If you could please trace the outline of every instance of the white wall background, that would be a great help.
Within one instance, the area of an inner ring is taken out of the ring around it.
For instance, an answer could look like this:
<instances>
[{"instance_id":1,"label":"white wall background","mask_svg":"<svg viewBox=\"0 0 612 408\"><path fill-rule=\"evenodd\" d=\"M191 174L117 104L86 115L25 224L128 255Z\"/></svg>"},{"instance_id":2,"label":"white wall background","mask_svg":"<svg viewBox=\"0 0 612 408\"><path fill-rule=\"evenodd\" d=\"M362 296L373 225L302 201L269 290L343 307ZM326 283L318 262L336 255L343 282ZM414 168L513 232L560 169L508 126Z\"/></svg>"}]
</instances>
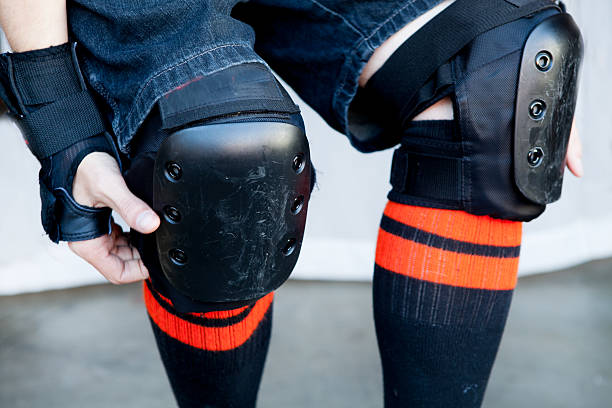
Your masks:
<instances>
[{"instance_id":1,"label":"white wall background","mask_svg":"<svg viewBox=\"0 0 612 408\"><path fill-rule=\"evenodd\" d=\"M586 41L586 56L583 68L577 122L584 144L585 179L578 181L567 172L562 200L552 205L540 219L525 225L520 274L525 274L551 271L594 259L612 256L612 141L612 110L609 98L612 93L612 80L608 71L612 63L612 26L608 21L612 13L612 2L601 0L582 2L575 0L566 2L582 30ZM376 236L380 217L387 198L391 151L364 155L353 150L343 136L328 128L316 114L304 104L300 103L303 109L313 157L318 171L318 186L311 199L305 243L293 278L309 279L367 280L371 277ZM94 269L69 252L65 245L56 246L50 243L40 227L37 182L38 163L27 150L15 126L3 117L0 121L0 138L3 151L0 166L0 295L95 283L104 281Z\"/></svg>"}]
</instances>

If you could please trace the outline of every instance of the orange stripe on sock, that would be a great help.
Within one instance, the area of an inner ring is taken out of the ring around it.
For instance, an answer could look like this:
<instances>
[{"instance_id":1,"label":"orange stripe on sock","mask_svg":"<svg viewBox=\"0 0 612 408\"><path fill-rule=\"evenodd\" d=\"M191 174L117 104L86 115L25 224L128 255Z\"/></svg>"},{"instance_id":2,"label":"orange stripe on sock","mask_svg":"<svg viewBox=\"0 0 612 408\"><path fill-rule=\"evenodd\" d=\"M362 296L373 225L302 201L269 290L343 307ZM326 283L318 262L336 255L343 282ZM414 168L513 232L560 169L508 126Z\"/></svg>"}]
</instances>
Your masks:
<instances>
[{"instance_id":1,"label":"orange stripe on sock","mask_svg":"<svg viewBox=\"0 0 612 408\"><path fill-rule=\"evenodd\" d=\"M502 258L472 255L443 250L408 240L379 229L379 233L376 254L376 263L381 267L396 273L431 282L461 287L497 290L509 290L515 288L519 258Z\"/></svg>"},{"instance_id":2,"label":"orange stripe on sock","mask_svg":"<svg viewBox=\"0 0 612 408\"><path fill-rule=\"evenodd\" d=\"M448 210L411 206L388 201L384 214L397 221L410 226L416 228L448 238L476 244L500 246L517 246L521 245L522 223L518 222L497 219L486 216L478 216L457 210Z\"/></svg>"},{"instance_id":3,"label":"orange stripe on sock","mask_svg":"<svg viewBox=\"0 0 612 408\"><path fill-rule=\"evenodd\" d=\"M181 319L170 313L159 304L145 283L144 288L145 303L150 317L157 326L170 337L196 348L212 351L224 351L234 349L245 343L255 331L269 309L273 299L273 292L258 300L249 313L243 320L230 326L222 327L205 327ZM231 317L238 314L237 310L243 311L245 307L234 310L205 313L206 318L217 318L221 319Z\"/></svg>"}]
</instances>

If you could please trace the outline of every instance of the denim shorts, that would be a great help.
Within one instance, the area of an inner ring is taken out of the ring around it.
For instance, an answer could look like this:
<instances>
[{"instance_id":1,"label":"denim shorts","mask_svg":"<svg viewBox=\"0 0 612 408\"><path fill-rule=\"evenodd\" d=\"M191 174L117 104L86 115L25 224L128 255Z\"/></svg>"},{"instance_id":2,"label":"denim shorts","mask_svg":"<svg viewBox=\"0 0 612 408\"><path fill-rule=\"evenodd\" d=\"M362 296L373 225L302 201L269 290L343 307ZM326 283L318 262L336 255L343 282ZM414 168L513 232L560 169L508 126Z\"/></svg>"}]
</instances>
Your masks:
<instances>
[{"instance_id":1,"label":"denim shorts","mask_svg":"<svg viewBox=\"0 0 612 408\"><path fill-rule=\"evenodd\" d=\"M375 49L389 37L413 19L438 4L441 0L253 0L246 2L234 0L159 0L124 1L106 0L74 0L68 2L69 29L71 38L79 43L79 56L89 83L108 105L108 115L122 151L129 153L130 141L147 115L161 96L195 78L215 73L231 66L252 62L260 62L270 67L334 128L352 138L348 128L348 108L357 90L360 73Z\"/></svg>"}]
</instances>

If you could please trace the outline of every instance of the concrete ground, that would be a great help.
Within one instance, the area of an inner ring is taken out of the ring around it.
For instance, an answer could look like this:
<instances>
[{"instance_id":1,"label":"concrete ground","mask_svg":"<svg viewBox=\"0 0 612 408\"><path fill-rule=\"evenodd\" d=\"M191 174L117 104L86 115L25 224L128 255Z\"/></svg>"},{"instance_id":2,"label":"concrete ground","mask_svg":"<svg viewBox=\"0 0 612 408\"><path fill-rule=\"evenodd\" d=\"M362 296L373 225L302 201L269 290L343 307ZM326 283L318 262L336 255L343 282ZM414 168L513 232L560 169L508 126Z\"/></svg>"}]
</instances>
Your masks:
<instances>
[{"instance_id":1,"label":"concrete ground","mask_svg":"<svg viewBox=\"0 0 612 408\"><path fill-rule=\"evenodd\" d=\"M0 298L0 407L64 407L123 407L173 407L174 401L161 365L141 300L140 285L117 287L102 285L75 289ZM612 260L589 263L560 273L521 278L506 332L485 400L484 407L566 407L599 408L612 406ZM382 385L371 311L370 284L360 283L298 282L291 281L278 292L275 308L273 337L260 395L259 407L382 407Z\"/></svg>"}]
</instances>

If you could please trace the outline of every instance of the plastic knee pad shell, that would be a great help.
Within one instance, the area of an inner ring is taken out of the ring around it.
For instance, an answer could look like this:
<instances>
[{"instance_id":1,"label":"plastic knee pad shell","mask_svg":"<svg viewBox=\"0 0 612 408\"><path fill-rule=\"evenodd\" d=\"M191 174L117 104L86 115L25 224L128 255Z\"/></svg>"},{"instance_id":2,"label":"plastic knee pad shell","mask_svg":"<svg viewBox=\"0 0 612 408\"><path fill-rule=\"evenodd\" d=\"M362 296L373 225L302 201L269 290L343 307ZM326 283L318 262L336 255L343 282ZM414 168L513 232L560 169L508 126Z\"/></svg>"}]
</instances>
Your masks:
<instances>
[{"instance_id":1,"label":"plastic knee pad shell","mask_svg":"<svg viewBox=\"0 0 612 408\"><path fill-rule=\"evenodd\" d=\"M517 91L514 130L514 177L517 187L525 197L539 204L547 204L560 199L568 143L576 103L578 74L583 52L580 32L569 14L559 14L545 20L534 29L528 38L523 51Z\"/></svg>"},{"instance_id":2,"label":"plastic knee pad shell","mask_svg":"<svg viewBox=\"0 0 612 408\"><path fill-rule=\"evenodd\" d=\"M155 159L153 183L153 208L162 216L162 223L156 233L157 248L162 271L172 286L188 298L203 302L234 302L260 298L278 287L288 278L296 263L302 242L311 187L311 165L308 143L303 130L283 117L297 109L270 73L258 66L234 68L215 80L216 84L202 83L188 86L160 103L162 121L174 127L187 122L188 126L173 128L162 142ZM203 111L203 98L196 95L212 87L218 90ZM229 85L223 79L232 77L238 79ZM208 122L194 126L193 120Z\"/></svg>"},{"instance_id":3,"label":"plastic knee pad shell","mask_svg":"<svg viewBox=\"0 0 612 408\"><path fill-rule=\"evenodd\" d=\"M297 261L305 226L307 205L310 193L310 161L306 138L299 128L285 123L257 122L222 124L193 127L176 132L163 142L155 162L153 200L154 208L162 214L164 220L156 234L160 262L165 275L175 288L191 297L207 302L224 302L259 298L280 286L288 277Z\"/></svg>"},{"instance_id":4,"label":"plastic knee pad shell","mask_svg":"<svg viewBox=\"0 0 612 408\"><path fill-rule=\"evenodd\" d=\"M442 63L420 88L412 93L399 85L391 98L408 100L385 108L396 114L391 120L398 124L393 131L401 136L401 147L395 152L391 181L393 188L388 197L394 201L440 208L460 209L478 215L488 215L499 218L526 221L539 216L547 205L560 197L568 139L575 106L578 72L582 56L582 39L573 19L552 2L510 2L496 0L492 3L539 3L542 8L525 16L500 24L478 34L448 60ZM454 122L410 122L411 118L446 95L453 99L455 114ZM476 4L475 9L467 12L495 14L480 0L474 3L456 0L457 9L447 9L453 15ZM371 92L370 98L381 99L380 93ZM449 18L444 11L440 16L442 22ZM432 25L423 28L432 31ZM480 2L485 5L479 12Z\"/></svg>"}]
</instances>

